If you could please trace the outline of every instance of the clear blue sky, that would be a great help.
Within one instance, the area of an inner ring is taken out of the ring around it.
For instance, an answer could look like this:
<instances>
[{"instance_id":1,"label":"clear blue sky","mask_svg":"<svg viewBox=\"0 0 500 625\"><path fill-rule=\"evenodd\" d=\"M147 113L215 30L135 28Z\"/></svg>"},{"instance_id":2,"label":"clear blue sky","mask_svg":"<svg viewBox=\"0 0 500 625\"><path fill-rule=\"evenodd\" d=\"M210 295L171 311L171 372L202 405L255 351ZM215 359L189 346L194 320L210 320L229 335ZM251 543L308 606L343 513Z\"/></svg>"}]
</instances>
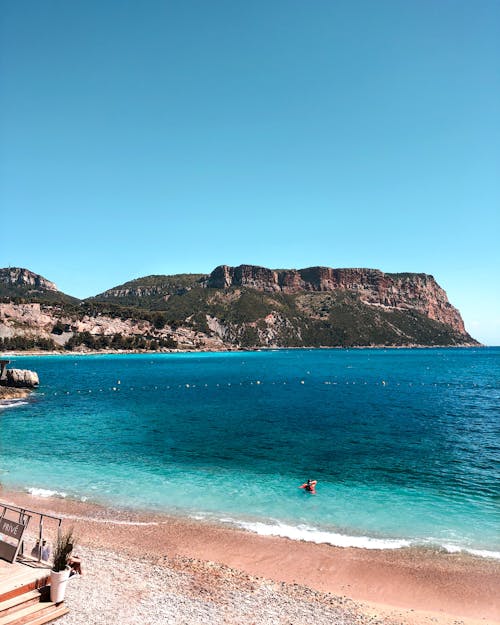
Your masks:
<instances>
[{"instance_id":1,"label":"clear blue sky","mask_svg":"<svg viewBox=\"0 0 500 625\"><path fill-rule=\"evenodd\" d=\"M272 267L374 267L386 271L413 271L433 274L463 315L470 334L489 344L500 344L500 2L496 0L316 0L138 1L115 0L13 0L0 2L0 203L0 266L24 266L54 281L63 291L84 298L133 278L151 274L210 271L219 264L257 264Z\"/></svg>"}]
</instances>

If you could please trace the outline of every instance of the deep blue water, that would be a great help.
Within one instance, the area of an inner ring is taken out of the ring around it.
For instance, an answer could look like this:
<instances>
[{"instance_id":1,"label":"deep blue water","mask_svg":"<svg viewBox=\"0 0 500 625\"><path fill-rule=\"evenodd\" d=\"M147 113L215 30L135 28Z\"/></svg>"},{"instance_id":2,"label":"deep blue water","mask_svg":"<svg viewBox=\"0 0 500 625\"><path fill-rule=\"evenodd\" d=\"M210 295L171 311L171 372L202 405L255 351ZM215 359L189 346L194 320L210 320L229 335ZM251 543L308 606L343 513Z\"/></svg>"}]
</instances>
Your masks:
<instances>
[{"instance_id":1,"label":"deep blue water","mask_svg":"<svg viewBox=\"0 0 500 625\"><path fill-rule=\"evenodd\" d=\"M298 350L242 353L15 357L11 366L37 370L42 385L28 402L0 409L0 481L9 488L45 490L100 503L203 517L239 525L256 531L318 541L372 547L395 547L406 544L495 552L500 558L500 348L363 350ZM297 487L309 477L319 480L316 496L307 495Z\"/></svg>"}]
</instances>

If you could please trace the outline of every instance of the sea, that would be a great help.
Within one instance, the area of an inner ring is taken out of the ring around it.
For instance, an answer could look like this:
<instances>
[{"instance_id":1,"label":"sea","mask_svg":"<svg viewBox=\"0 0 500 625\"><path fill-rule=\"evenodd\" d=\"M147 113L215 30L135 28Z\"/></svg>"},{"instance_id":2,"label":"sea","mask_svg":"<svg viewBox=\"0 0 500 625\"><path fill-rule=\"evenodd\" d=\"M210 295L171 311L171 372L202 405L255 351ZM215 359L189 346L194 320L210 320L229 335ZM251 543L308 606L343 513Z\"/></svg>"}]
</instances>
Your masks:
<instances>
[{"instance_id":1,"label":"sea","mask_svg":"<svg viewBox=\"0 0 500 625\"><path fill-rule=\"evenodd\" d=\"M41 386L27 400L4 402L0 407L0 482L6 489L91 502L122 509L167 513L242 528L260 534L367 549L428 548L500 559L500 347L438 349L303 349L218 353L13 356L10 367L36 370ZM298 488L309 478L318 481L315 495Z\"/></svg>"}]
</instances>

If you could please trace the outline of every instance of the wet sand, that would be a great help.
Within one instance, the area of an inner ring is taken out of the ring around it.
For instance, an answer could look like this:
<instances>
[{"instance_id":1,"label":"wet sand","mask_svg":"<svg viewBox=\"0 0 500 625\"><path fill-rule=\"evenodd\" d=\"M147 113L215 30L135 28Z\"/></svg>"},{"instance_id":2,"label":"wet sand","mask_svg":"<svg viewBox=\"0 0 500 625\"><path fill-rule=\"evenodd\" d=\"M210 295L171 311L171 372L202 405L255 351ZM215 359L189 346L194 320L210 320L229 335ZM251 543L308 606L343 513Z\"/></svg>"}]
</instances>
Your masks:
<instances>
[{"instance_id":1,"label":"wet sand","mask_svg":"<svg viewBox=\"0 0 500 625\"><path fill-rule=\"evenodd\" d=\"M338 598L351 598L367 617L376 615L383 622L413 625L435 623L444 625L455 624L500 623L500 561L463 554L451 554L417 549L375 550L343 548L273 537L267 537L240 530L193 520L150 513L118 510L64 499L35 497L27 494L10 492L0 489L0 498L3 502L64 516L66 525L74 525L81 547L87 550L108 550L137 563L141 561L172 568L175 562L194 562L199 569L200 563L213 562L254 577L307 588L320 593L330 593Z\"/></svg>"}]
</instances>

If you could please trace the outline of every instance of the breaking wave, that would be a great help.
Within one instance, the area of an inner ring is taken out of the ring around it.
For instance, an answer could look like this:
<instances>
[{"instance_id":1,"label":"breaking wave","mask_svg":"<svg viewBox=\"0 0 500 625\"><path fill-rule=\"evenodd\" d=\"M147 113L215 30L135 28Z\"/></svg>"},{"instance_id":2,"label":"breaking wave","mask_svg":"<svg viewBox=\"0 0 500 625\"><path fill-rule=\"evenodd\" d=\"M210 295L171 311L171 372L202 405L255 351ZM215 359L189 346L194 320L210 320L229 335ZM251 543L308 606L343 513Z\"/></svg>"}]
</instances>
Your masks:
<instances>
[{"instance_id":1,"label":"breaking wave","mask_svg":"<svg viewBox=\"0 0 500 625\"><path fill-rule=\"evenodd\" d=\"M62 498L66 498L67 494L64 492L34 487L30 487L25 490L31 495L38 497L47 498L51 497Z\"/></svg>"}]
</instances>

